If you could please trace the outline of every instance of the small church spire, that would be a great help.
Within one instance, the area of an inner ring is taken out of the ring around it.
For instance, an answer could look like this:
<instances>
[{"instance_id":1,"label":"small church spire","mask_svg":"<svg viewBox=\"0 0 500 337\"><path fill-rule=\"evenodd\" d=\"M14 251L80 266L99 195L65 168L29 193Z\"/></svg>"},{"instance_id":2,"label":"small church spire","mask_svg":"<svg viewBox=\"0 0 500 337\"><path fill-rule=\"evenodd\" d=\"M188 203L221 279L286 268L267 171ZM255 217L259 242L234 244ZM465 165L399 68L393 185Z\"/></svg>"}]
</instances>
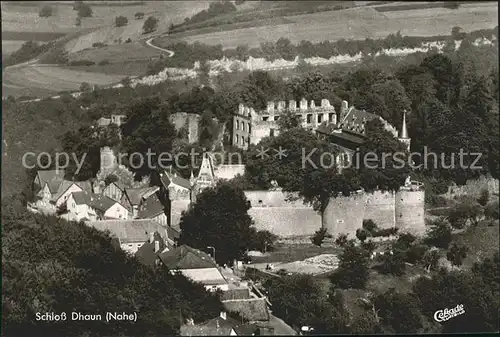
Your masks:
<instances>
[{"instance_id":1,"label":"small church spire","mask_svg":"<svg viewBox=\"0 0 500 337\"><path fill-rule=\"evenodd\" d=\"M406 121L406 110L404 110L403 115L403 121L401 134L400 138L403 139L407 139L409 138L408 135Z\"/></svg>"}]
</instances>

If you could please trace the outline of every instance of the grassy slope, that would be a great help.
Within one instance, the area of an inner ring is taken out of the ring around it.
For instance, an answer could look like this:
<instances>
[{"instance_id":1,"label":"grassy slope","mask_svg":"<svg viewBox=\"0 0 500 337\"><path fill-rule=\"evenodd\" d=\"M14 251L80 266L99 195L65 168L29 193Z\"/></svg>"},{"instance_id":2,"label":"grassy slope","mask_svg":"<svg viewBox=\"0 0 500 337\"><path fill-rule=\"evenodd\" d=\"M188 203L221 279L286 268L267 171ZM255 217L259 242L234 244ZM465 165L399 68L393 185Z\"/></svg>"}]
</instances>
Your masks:
<instances>
[{"instance_id":1,"label":"grassy slope","mask_svg":"<svg viewBox=\"0 0 500 337\"><path fill-rule=\"evenodd\" d=\"M28 151L38 153L42 151L48 151L59 147L59 142L58 137L68 130L78 128L85 120L85 113L76 106L70 107L59 101L31 103L20 105L9 106L4 102L2 102L2 123L3 127L2 134L3 139L2 176L2 197L7 196L13 193L21 192L26 183L26 172L22 164L22 155Z\"/></svg>"},{"instance_id":2,"label":"grassy slope","mask_svg":"<svg viewBox=\"0 0 500 337\"><path fill-rule=\"evenodd\" d=\"M280 37L288 37L294 42L298 42L303 39L314 41L346 39L359 39L383 37L400 30L402 35L421 36L448 35L453 26L459 26L468 31L476 29L491 28L498 24L498 5L495 3L477 4L464 5L456 10L438 8L434 9L423 9L381 13L372 8L365 7L343 10L291 16L287 16L286 19L295 22L291 24L282 24L274 27L266 26L225 31L223 26L207 29L202 32L194 31L188 36L184 32L182 36L186 41L191 42L199 41L208 44L217 44L221 43L227 48L243 44L251 46L257 46L264 40L276 40Z\"/></svg>"}]
</instances>

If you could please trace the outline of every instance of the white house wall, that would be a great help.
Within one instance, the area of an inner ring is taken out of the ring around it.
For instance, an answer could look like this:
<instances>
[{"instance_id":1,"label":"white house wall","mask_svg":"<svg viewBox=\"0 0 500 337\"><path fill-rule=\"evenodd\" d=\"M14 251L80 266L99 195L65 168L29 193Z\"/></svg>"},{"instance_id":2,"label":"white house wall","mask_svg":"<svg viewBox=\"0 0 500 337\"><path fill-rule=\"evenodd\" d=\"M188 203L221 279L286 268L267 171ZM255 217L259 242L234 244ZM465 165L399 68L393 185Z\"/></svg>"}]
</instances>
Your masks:
<instances>
[{"instance_id":1,"label":"white house wall","mask_svg":"<svg viewBox=\"0 0 500 337\"><path fill-rule=\"evenodd\" d=\"M128 211L125 207L118 203L116 203L106 211L104 215L106 218L123 219L128 219Z\"/></svg>"},{"instance_id":2,"label":"white house wall","mask_svg":"<svg viewBox=\"0 0 500 337\"><path fill-rule=\"evenodd\" d=\"M65 203L68 199L71 194L71 193L78 192L82 191L82 189L78 186L79 185L73 184L58 198L60 199L56 200L56 207L58 207Z\"/></svg>"}]
</instances>

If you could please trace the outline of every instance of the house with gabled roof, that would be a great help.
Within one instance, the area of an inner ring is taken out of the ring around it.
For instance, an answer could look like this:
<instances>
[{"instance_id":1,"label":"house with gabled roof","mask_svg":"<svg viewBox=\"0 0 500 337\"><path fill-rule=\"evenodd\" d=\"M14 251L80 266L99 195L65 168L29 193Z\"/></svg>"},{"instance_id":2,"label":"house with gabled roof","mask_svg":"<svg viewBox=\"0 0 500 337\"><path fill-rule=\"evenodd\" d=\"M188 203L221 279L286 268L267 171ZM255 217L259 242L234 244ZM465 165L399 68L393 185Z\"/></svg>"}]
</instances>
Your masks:
<instances>
[{"instance_id":1,"label":"house with gabled roof","mask_svg":"<svg viewBox=\"0 0 500 337\"><path fill-rule=\"evenodd\" d=\"M102 191L102 194L116 201L121 202L123 194L124 194L126 188L125 184L119 181L109 183L107 186L106 185Z\"/></svg>"},{"instance_id":2,"label":"house with gabled roof","mask_svg":"<svg viewBox=\"0 0 500 337\"><path fill-rule=\"evenodd\" d=\"M86 191L91 192L91 184L85 181L81 182L78 182L61 179L56 175L52 176L51 180L45 180L46 177L43 173L38 181L46 181L43 187L36 195L35 205L46 213L52 213L56 212L58 208L62 207L66 202L71 194L74 192Z\"/></svg>"},{"instance_id":3,"label":"house with gabled roof","mask_svg":"<svg viewBox=\"0 0 500 337\"><path fill-rule=\"evenodd\" d=\"M138 217L139 209L143 202L156 193L160 188L156 186L146 186L148 187L132 188L127 188L125 189L121 199L121 203L128 209L131 214L131 217L136 218Z\"/></svg>"},{"instance_id":4,"label":"house with gabled roof","mask_svg":"<svg viewBox=\"0 0 500 337\"><path fill-rule=\"evenodd\" d=\"M163 253L159 257L163 265L169 269L172 274L178 271L188 278L196 282L203 284L207 290L212 291L218 290L227 291L229 288L229 284L220 271L214 259L204 252L188 246L186 244Z\"/></svg>"},{"instance_id":5,"label":"house with gabled roof","mask_svg":"<svg viewBox=\"0 0 500 337\"><path fill-rule=\"evenodd\" d=\"M49 182L53 180L60 180L60 181L64 180L65 174L65 170L59 170L61 169L57 170L38 170L33 183L33 187L35 192L39 191L39 190L44 188L47 182Z\"/></svg>"},{"instance_id":6,"label":"house with gabled roof","mask_svg":"<svg viewBox=\"0 0 500 337\"><path fill-rule=\"evenodd\" d=\"M172 241L168 237L169 233L168 229L157 222L152 220L102 220L98 221L86 221L87 225L95 228L101 231L108 231L112 237L116 240L117 245L130 254L135 255L142 246L148 242L150 243L153 234L153 240L156 232L166 243L167 241L170 245Z\"/></svg>"},{"instance_id":7,"label":"house with gabled roof","mask_svg":"<svg viewBox=\"0 0 500 337\"><path fill-rule=\"evenodd\" d=\"M152 219L159 222L161 224L167 226L168 224L168 219L163 205L160 201L158 197L154 194L145 200L143 202L139 207L138 215L137 218L142 219Z\"/></svg>"},{"instance_id":8,"label":"house with gabled roof","mask_svg":"<svg viewBox=\"0 0 500 337\"><path fill-rule=\"evenodd\" d=\"M98 195L82 191L74 192L68 198L66 206L70 217L78 221L83 219L92 220L121 219L128 219L129 215L127 208L122 205L118 202L104 195Z\"/></svg>"}]
</instances>

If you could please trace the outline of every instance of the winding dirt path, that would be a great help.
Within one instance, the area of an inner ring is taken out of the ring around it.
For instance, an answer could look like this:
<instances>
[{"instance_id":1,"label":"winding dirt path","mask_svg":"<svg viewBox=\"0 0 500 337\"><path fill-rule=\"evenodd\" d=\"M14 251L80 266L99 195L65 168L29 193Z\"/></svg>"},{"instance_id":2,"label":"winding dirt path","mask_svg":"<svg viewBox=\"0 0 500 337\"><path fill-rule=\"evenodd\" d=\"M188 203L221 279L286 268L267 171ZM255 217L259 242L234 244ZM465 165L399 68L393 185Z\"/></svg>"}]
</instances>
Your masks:
<instances>
[{"instance_id":1,"label":"winding dirt path","mask_svg":"<svg viewBox=\"0 0 500 337\"><path fill-rule=\"evenodd\" d=\"M152 44L152 40L155 38L151 38L147 40L146 43L148 46L156 49L167 53L169 54L168 57L172 57L175 54L174 51L169 50L156 46Z\"/></svg>"}]
</instances>

